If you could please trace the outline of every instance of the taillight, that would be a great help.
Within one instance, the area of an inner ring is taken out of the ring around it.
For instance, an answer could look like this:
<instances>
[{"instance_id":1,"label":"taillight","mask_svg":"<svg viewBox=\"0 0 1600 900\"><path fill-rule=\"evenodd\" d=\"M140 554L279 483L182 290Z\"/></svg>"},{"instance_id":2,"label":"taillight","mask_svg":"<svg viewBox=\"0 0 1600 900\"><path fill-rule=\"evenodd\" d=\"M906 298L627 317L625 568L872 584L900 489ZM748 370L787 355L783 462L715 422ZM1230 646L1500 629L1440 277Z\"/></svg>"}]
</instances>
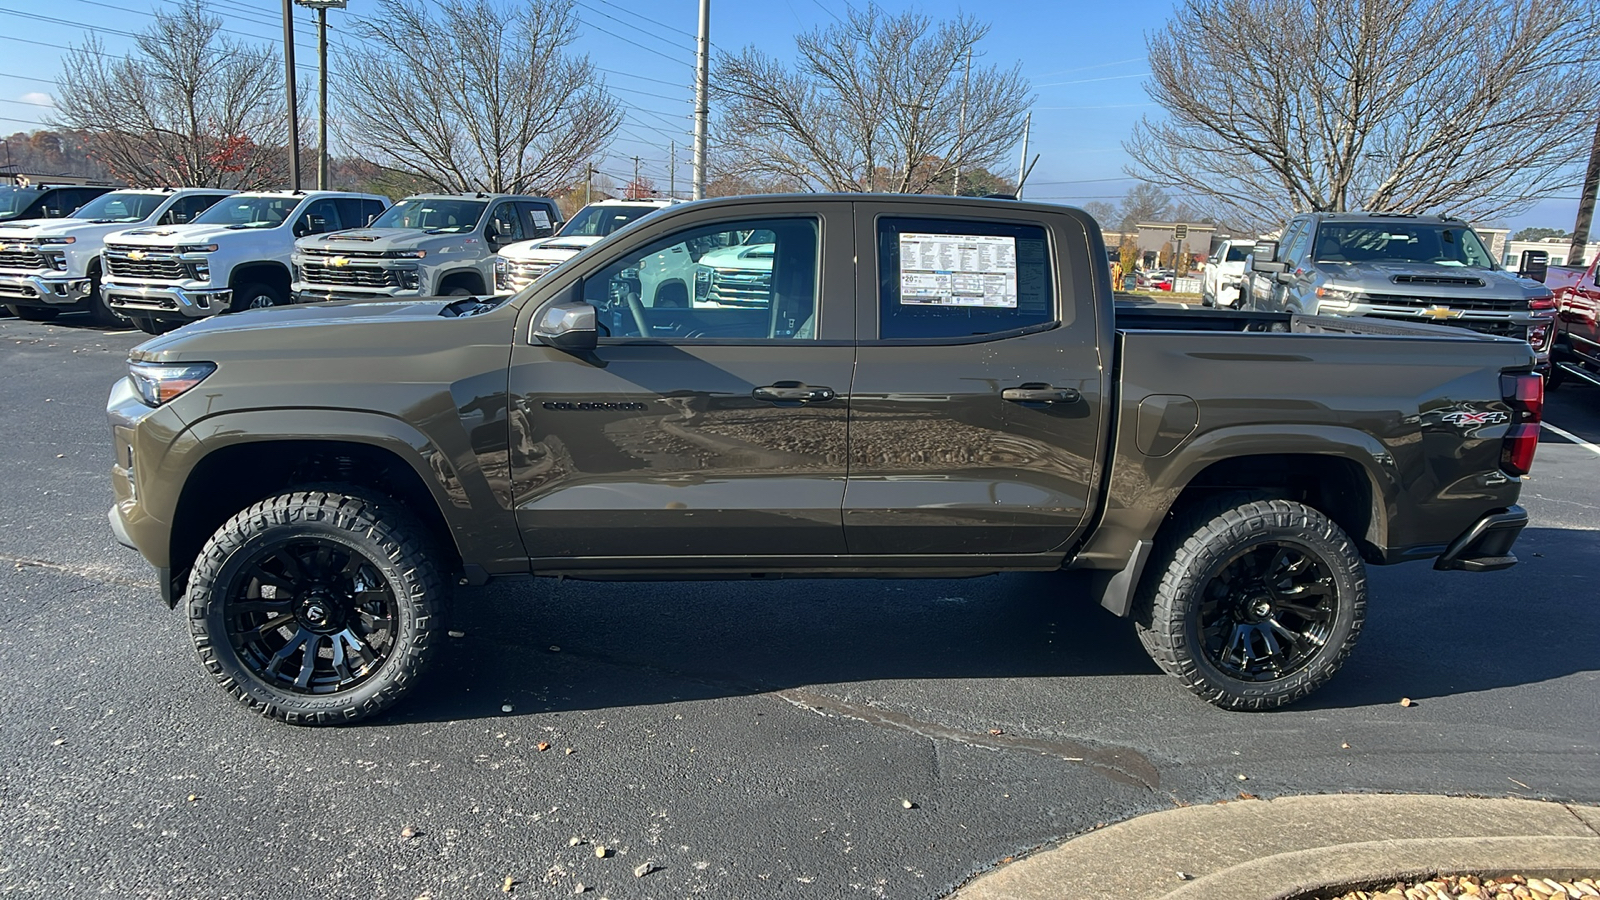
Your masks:
<instances>
[{"instance_id":1,"label":"taillight","mask_svg":"<svg viewBox=\"0 0 1600 900\"><path fill-rule=\"evenodd\" d=\"M1512 423L1503 440L1500 465L1506 473L1515 476L1526 475L1530 470L1540 436L1544 387L1543 377L1534 373L1502 374L1501 381L1503 399L1511 407Z\"/></svg>"}]
</instances>

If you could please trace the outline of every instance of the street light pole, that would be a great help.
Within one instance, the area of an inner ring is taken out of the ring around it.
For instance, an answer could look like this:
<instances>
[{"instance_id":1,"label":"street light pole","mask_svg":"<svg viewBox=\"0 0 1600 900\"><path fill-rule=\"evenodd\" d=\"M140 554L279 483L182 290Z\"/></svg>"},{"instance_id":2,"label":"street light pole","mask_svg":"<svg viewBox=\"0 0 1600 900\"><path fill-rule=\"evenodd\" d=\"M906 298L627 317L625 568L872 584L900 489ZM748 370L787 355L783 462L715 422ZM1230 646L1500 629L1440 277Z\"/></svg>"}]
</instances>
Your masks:
<instances>
[{"instance_id":1,"label":"street light pole","mask_svg":"<svg viewBox=\"0 0 1600 900\"><path fill-rule=\"evenodd\" d=\"M291 190L298 190L300 185L299 172L299 125L298 121L294 53L293 18L293 0L282 0L282 12L284 32L284 49L288 121L289 125L289 181Z\"/></svg>"},{"instance_id":2,"label":"street light pole","mask_svg":"<svg viewBox=\"0 0 1600 900\"><path fill-rule=\"evenodd\" d=\"M708 112L710 0L700 0L697 46L697 70L695 100L695 119L693 157L693 199L704 199L706 184L706 151Z\"/></svg>"}]
</instances>

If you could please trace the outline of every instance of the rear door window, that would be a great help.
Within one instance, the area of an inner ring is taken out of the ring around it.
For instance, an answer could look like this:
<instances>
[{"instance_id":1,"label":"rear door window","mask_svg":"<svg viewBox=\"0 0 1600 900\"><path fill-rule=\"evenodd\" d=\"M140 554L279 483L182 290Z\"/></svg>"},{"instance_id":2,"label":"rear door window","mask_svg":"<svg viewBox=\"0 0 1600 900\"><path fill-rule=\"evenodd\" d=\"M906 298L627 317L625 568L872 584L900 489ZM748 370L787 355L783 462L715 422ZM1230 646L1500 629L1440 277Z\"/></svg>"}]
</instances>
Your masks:
<instances>
[{"instance_id":1,"label":"rear door window","mask_svg":"<svg viewBox=\"0 0 1600 900\"><path fill-rule=\"evenodd\" d=\"M878 220L879 338L885 340L916 340L975 338L1020 331L1058 321L1050 247L1045 229L1039 225L969 220L884 217Z\"/></svg>"},{"instance_id":2,"label":"rear door window","mask_svg":"<svg viewBox=\"0 0 1600 900\"><path fill-rule=\"evenodd\" d=\"M538 238L549 237L555 233L558 223L551 209L545 204L535 201L518 201L517 205L523 219L524 233L530 238Z\"/></svg>"}]
</instances>

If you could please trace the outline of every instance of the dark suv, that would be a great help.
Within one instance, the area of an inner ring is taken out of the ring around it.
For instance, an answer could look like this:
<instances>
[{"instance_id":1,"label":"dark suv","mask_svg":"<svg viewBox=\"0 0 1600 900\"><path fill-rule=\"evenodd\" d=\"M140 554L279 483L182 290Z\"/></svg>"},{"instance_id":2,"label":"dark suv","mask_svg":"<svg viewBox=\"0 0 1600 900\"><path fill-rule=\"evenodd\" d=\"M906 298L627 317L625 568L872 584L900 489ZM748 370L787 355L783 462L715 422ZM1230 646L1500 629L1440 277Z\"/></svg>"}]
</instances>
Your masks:
<instances>
[{"instance_id":1,"label":"dark suv","mask_svg":"<svg viewBox=\"0 0 1600 900\"><path fill-rule=\"evenodd\" d=\"M0 187L0 222L18 220L48 218L64 218L89 201L114 189L109 186L60 186L38 185L34 186L10 186Z\"/></svg>"}]
</instances>

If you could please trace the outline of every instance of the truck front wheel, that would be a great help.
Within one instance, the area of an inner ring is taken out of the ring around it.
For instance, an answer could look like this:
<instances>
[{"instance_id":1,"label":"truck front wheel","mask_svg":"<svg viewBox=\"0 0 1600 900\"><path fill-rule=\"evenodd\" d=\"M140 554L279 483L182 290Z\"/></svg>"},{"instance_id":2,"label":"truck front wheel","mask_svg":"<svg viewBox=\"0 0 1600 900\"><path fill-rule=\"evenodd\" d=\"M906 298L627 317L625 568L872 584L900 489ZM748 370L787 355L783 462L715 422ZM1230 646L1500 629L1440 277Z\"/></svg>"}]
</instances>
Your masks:
<instances>
[{"instance_id":1,"label":"truck front wheel","mask_svg":"<svg viewBox=\"0 0 1600 900\"><path fill-rule=\"evenodd\" d=\"M1165 543L1165 567L1150 574L1134 610L1140 639L1155 662L1208 702L1226 709L1259 711L1282 707L1312 693L1332 677L1352 651L1365 618L1366 570L1353 542L1335 522L1304 504L1281 499L1206 504L1175 521Z\"/></svg>"},{"instance_id":2,"label":"truck front wheel","mask_svg":"<svg viewBox=\"0 0 1600 900\"><path fill-rule=\"evenodd\" d=\"M191 632L203 665L228 692L251 709L294 724L317 725L355 722L389 707L410 689L430 658L446 585L430 552L426 528L403 508L384 500L327 491L285 493L259 502L233 516L208 540L193 567L186 594Z\"/></svg>"}]
</instances>

